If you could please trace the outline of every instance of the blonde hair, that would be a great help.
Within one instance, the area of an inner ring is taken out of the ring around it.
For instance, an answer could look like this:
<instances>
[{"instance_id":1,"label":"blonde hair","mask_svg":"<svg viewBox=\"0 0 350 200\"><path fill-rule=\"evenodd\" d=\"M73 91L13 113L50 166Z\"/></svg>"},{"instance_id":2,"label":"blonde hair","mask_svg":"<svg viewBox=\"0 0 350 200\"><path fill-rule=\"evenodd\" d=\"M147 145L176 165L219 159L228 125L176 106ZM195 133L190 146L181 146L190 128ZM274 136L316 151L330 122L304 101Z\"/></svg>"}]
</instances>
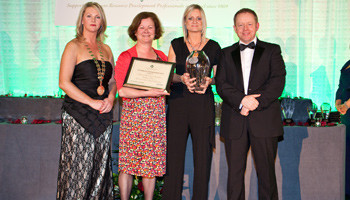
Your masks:
<instances>
[{"instance_id":1,"label":"blonde hair","mask_svg":"<svg viewBox=\"0 0 350 200\"><path fill-rule=\"evenodd\" d=\"M105 14L103 9L101 5L96 2L88 2L84 4L80 10L76 25L76 38L78 39L82 39L83 35L83 27L82 20L85 13L86 9L90 7L94 8L98 11L101 18L101 25L97 33L97 34L96 38L101 41L103 42L107 36L105 33L107 27L107 23Z\"/></svg>"},{"instance_id":2,"label":"blonde hair","mask_svg":"<svg viewBox=\"0 0 350 200\"><path fill-rule=\"evenodd\" d=\"M194 10L196 10L196 9L200 11L202 20L202 40L206 38L206 32L207 24L206 17L205 13L203 9L200 5L196 4L190 4L185 10L183 15L182 24L184 40L186 41L188 36L188 31L185 24L186 23L186 19L189 14Z\"/></svg>"}]
</instances>

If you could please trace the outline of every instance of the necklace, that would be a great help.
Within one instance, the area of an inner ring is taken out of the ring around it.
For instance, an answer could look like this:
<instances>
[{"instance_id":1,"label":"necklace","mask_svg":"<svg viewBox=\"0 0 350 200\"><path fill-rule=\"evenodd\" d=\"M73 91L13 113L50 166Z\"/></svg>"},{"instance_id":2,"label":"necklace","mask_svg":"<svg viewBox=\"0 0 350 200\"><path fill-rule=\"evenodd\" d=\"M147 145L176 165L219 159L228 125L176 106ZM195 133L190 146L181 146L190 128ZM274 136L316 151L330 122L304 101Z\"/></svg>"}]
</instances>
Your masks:
<instances>
[{"instance_id":1,"label":"necklace","mask_svg":"<svg viewBox=\"0 0 350 200\"><path fill-rule=\"evenodd\" d=\"M196 51L198 50L194 48L191 44L187 38L187 41L192 49L192 51ZM199 44L198 49L200 48L202 41L202 39L201 39Z\"/></svg>"},{"instance_id":2,"label":"necklace","mask_svg":"<svg viewBox=\"0 0 350 200\"><path fill-rule=\"evenodd\" d=\"M84 39L84 44L86 47L88 51L93 59L97 69L97 77L99 81L100 85L97 88L97 92L100 96L104 94L105 93L105 89L102 84L103 78L104 80L105 70L105 62L103 57L104 57L102 53L101 46L101 42L98 42L98 50L101 58L102 66L102 68L100 65L97 59L94 55L92 51L89 47L85 41Z\"/></svg>"}]
</instances>

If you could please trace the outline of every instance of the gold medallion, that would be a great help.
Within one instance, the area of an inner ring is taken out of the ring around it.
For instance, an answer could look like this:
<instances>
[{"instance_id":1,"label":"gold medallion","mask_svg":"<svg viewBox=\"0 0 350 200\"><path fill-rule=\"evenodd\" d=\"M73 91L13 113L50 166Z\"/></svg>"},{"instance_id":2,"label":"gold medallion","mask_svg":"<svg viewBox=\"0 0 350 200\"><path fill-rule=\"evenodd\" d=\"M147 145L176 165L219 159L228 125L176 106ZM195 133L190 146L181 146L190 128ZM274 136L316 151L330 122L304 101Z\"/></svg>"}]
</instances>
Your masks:
<instances>
[{"instance_id":1,"label":"gold medallion","mask_svg":"<svg viewBox=\"0 0 350 200\"><path fill-rule=\"evenodd\" d=\"M86 47L89 53L93 59L97 69L97 77L99 81L100 85L97 89L97 92L100 96L104 94L105 90L105 89L102 85L102 81L104 77L105 73L105 66L104 55L103 57L101 46L102 46L101 42L98 42L98 50L100 54L101 64L102 62L102 68L100 65L97 59L94 55L91 49L85 41L84 44Z\"/></svg>"},{"instance_id":2,"label":"gold medallion","mask_svg":"<svg viewBox=\"0 0 350 200\"><path fill-rule=\"evenodd\" d=\"M100 96L104 94L105 90L105 89L101 84L97 89L98 96L99 94Z\"/></svg>"}]
</instances>

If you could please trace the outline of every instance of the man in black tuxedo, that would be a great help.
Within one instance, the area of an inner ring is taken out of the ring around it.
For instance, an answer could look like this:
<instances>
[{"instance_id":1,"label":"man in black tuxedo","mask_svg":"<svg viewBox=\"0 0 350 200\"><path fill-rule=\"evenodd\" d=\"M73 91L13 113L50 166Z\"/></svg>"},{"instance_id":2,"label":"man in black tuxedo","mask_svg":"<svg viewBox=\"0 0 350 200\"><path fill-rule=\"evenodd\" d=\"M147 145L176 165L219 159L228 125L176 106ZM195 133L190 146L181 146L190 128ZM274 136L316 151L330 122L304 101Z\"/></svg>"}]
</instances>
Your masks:
<instances>
[{"instance_id":1,"label":"man in black tuxedo","mask_svg":"<svg viewBox=\"0 0 350 200\"><path fill-rule=\"evenodd\" d=\"M238 11L234 17L234 29L240 41L222 50L222 54L218 66L216 80L217 92L223 100L222 110L221 127L220 135L225 139L225 147L228 165L228 176L227 195L230 200L245 200L244 176L246 165L248 151L251 146L257 172L259 200L273 200L278 199L278 195L275 171L275 161L277 150L278 139L283 136L283 129L281 117L280 104L278 100L284 88L286 71L280 48L278 45L264 42L257 39L256 34L259 28L258 18L255 12L250 9L245 8Z\"/></svg>"}]
</instances>

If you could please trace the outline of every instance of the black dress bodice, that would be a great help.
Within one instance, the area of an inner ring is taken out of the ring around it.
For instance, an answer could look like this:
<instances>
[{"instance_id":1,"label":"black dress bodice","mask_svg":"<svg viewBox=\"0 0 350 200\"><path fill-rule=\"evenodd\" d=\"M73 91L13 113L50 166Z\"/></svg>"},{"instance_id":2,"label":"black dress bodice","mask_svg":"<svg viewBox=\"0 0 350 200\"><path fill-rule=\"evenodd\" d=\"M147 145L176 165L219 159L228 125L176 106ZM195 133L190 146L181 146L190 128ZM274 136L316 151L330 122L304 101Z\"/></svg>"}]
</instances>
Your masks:
<instances>
[{"instance_id":1,"label":"black dress bodice","mask_svg":"<svg viewBox=\"0 0 350 200\"><path fill-rule=\"evenodd\" d=\"M80 124L90 133L96 138L103 133L106 129L112 122L112 112L100 114L99 111L92 108L88 105L79 102L71 98L67 94L65 96L62 108L73 117ZM99 81L97 77L97 68L94 62L94 60L90 59L81 62L75 66L74 72L71 80L73 84L77 86L80 90L89 96L94 99L102 100L108 97L109 93L108 83L112 76L112 72L113 68L110 62L105 62L105 73L104 78L102 84L104 86L105 90L104 94L100 96L97 93L97 88L99 85ZM98 61L101 67L102 67L102 62Z\"/></svg>"}]
</instances>

